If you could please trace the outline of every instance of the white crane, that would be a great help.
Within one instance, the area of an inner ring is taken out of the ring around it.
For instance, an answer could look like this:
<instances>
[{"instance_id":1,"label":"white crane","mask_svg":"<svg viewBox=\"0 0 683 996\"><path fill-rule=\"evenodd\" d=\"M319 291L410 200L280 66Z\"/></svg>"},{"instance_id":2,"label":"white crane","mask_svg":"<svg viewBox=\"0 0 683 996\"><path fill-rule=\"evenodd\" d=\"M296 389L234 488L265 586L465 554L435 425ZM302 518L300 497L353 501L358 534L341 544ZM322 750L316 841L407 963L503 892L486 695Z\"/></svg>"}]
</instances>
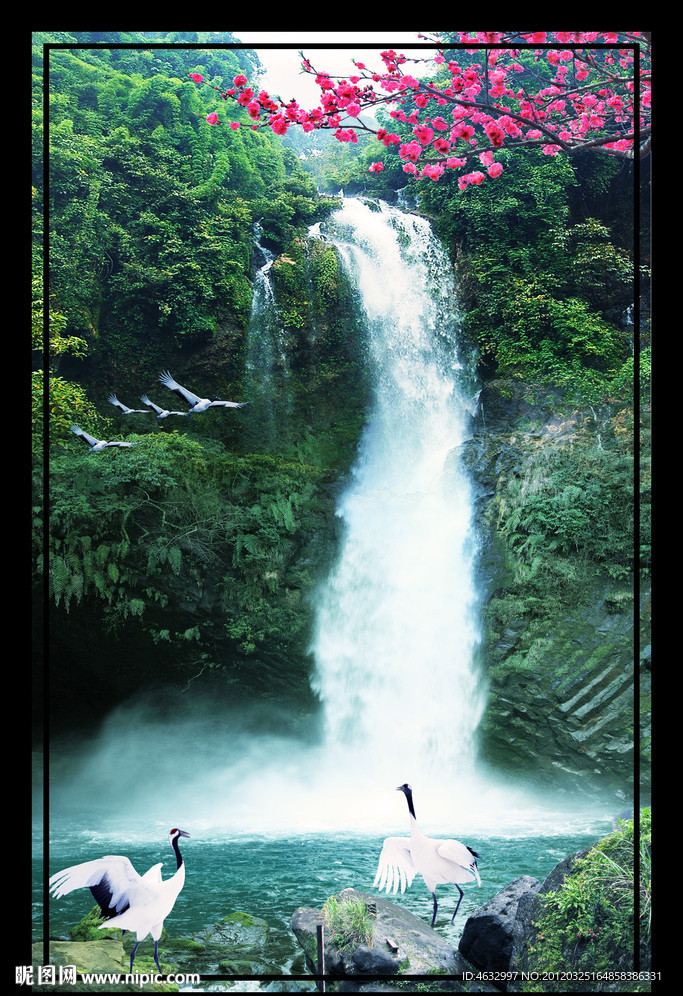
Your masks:
<instances>
[{"instance_id":1,"label":"white crane","mask_svg":"<svg viewBox=\"0 0 683 996\"><path fill-rule=\"evenodd\" d=\"M125 414L141 413L146 414L150 413L145 409L132 409L120 402L115 394L111 394L108 398L109 402L120 409Z\"/></svg>"},{"instance_id":2,"label":"white crane","mask_svg":"<svg viewBox=\"0 0 683 996\"><path fill-rule=\"evenodd\" d=\"M476 879L480 886L481 882L477 867L478 854L457 840L449 839L432 839L425 836L417 825L410 784L405 783L396 789L405 793L410 815L410 838L389 837L384 840L376 876L373 885L381 890L386 885L387 894L392 888L395 894L400 884L402 894L417 873L421 874L433 898L433 916L431 926L435 923L437 912L436 885L454 883L460 894L451 922L455 919L464 892L458 883Z\"/></svg>"},{"instance_id":3,"label":"white crane","mask_svg":"<svg viewBox=\"0 0 683 996\"><path fill-rule=\"evenodd\" d=\"M108 447L130 447L138 445L137 443L122 441L109 441L99 440L83 430L77 424L71 425L71 431L76 435L84 439L91 446L91 452L99 452Z\"/></svg>"},{"instance_id":4,"label":"white crane","mask_svg":"<svg viewBox=\"0 0 683 996\"><path fill-rule=\"evenodd\" d=\"M184 400L191 406L188 414L196 413L205 411L211 407L221 407L241 408L248 404L248 402L240 403L221 400L217 398L212 401L206 398L202 398L187 389L183 387L174 380L170 372L166 371L159 374L159 380L166 386Z\"/></svg>"},{"instance_id":5,"label":"white crane","mask_svg":"<svg viewBox=\"0 0 683 996\"><path fill-rule=\"evenodd\" d=\"M157 419L161 419L173 415L185 417L189 415L188 411L183 412L179 411L171 411L160 407L151 401L145 393L141 397L141 401L154 410L157 414Z\"/></svg>"},{"instance_id":6,"label":"white crane","mask_svg":"<svg viewBox=\"0 0 683 996\"><path fill-rule=\"evenodd\" d=\"M178 837L191 837L185 831L175 828L169 832L169 841L177 858L177 870L170 879L161 880L161 862L153 866L141 877L127 857L112 855L75 865L54 874L49 880L50 890L57 899L79 888L89 887L107 922L100 925L100 929L114 927L135 932L138 938L130 957L130 973L140 942L150 933L154 941L154 959L160 974L161 970L158 958L158 941L161 935L164 921L172 909L185 882L185 867L178 845Z\"/></svg>"}]
</instances>

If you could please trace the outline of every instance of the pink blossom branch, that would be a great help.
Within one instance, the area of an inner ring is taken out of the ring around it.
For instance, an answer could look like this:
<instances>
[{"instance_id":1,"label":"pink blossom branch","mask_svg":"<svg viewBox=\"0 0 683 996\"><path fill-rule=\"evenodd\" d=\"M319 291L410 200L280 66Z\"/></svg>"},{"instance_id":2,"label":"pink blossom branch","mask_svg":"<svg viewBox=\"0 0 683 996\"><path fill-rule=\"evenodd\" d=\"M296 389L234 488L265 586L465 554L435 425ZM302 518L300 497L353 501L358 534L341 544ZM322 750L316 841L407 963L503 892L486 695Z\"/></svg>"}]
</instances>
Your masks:
<instances>
[{"instance_id":1,"label":"pink blossom branch","mask_svg":"<svg viewBox=\"0 0 683 996\"><path fill-rule=\"evenodd\" d=\"M435 40L436 55L428 59L408 58L389 49L380 53L384 71L370 71L361 60L355 60L356 72L347 78L319 72L304 58L303 70L314 75L321 90L320 105L309 111L251 88L242 73L233 79L234 85L222 94L223 100L235 100L252 118L252 128L268 127L283 135L293 125L307 130L332 129L340 142L357 142L357 132L373 133L386 149L396 148L405 172L437 179L448 169L462 170L476 155L492 179L502 174L503 166L493 158L501 148L541 147L547 155L593 151L632 158L637 140L641 157L650 151L649 109L650 99L649 38L638 33L535 33L507 34L489 32L472 37L462 32L457 46ZM388 114L407 128L412 127L412 138L369 123L360 116L382 105L393 108ZM542 45L532 50L536 62L555 68L552 81L518 62L519 46ZM445 82L425 82L406 72L407 63L422 64L434 62ZM463 44L482 46L485 64L471 63L462 68L453 56ZM641 90L640 121L634 121L635 74L638 70ZM482 182L484 174L480 170L460 177L460 187ZM514 89L514 73L524 73L524 84ZM216 111L206 117L209 124L220 124ZM450 125L440 110L452 107ZM369 166L373 173L384 168L380 161ZM590 48L599 36L605 40L601 47ZM536 91L529 89L528 78L536 79ZM635 46L641 62L637 68L633 50ZM614 68L616 58L623 72ZM200 74L191 74L200 83ZM417 162L424 164L419 174ZM234 120L229 127L241 126Z\"/></svg>"}]
</instances>

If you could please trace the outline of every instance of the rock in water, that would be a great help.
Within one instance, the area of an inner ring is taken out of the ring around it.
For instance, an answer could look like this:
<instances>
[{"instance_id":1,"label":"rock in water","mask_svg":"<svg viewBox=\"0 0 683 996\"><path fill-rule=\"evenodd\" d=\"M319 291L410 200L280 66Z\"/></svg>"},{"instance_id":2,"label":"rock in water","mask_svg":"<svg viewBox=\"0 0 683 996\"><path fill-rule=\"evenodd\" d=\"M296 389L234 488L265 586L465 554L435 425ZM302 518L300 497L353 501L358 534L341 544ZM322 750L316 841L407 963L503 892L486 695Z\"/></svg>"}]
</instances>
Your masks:
<instances>
[{"instance_id":1,"label":"rock in water","mask_svg":"<svg viewBox=\"0 0 683 996\"><path fill-rule=\"evenodd\" d=\"M350 888L343 890L334 897L340 903L350 900L363 901L371 913L374 928L372 942L352 942L340 948L334 943L330 930L325 930L325 974L342 976L365 975L423 975L437 970L449 974L456 974L468 968L455 948L425 922L389 900ZM322 910L300 908L296 910L291 920L291 928L304 951L308 968L315 974L318 970L317 927L325 924Z\"/></svg>"},{"instance_id":2,"label":"rock in water","mask_svg":"<svg viewBox=\"0 0 683 996\"><path fill-rule=\"evenodd\" d=\"M531 900L535 897L541 887L540 881L530 876L520 876L511 882L468 918L459 943L459 951L471 964L480 969L490 971L506 971L514 965L524 940Z\"/></svg>"}]
</instances>

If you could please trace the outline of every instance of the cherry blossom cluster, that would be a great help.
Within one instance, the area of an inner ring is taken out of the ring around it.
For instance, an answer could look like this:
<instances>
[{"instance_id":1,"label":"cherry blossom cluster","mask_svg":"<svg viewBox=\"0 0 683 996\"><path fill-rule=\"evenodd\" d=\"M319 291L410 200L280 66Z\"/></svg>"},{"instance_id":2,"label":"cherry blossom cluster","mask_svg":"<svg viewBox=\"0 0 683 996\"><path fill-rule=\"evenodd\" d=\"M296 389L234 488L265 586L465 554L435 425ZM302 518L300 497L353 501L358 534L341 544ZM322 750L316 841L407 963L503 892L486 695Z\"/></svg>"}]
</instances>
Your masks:
<instances>
[{"instance_id":1,"label":"cherry blossom cluster","mask_svg":"<svg viewBox=\"0 0 683 996\"><path fill-rule=\"evenodd\" d=\"M317 70L302 55L302 70L313 75L320 90L319 105L308 111L293 100L285 102L251 86L245 74L238 74L220 96L245 109L253 128L268 128L283 136L293 125L307 131L330 128L340 142L357 142L359 131L371 132L387 152L397 154L406 174L437 180L448 170L462 171L458 180L461 189L501 175L504 165L495 158L500 149L538 145L547 156L584 149L631 157L649 152L651 88L649 40L644 32L539 32L514 34L490 33L462 33L449 45L431 38L429 57L409 59L393 50L381 51L382 70L370 70L363 61L354 60L355 73L343 79ZM373 113L378 106L385 106L397 130L379 125ZM378 173L385 167L383 159L372 162L368 171ZM430 69L432 76L410 69L411 62ZM222 123L216 111L205 118L211 126ZM200 73L189 74L197 84L204 82ZM533 58L520 59L521 52L531 53ZM230 128L240 128L239 121L230 121Z\"/></svg>"}]
</instances>

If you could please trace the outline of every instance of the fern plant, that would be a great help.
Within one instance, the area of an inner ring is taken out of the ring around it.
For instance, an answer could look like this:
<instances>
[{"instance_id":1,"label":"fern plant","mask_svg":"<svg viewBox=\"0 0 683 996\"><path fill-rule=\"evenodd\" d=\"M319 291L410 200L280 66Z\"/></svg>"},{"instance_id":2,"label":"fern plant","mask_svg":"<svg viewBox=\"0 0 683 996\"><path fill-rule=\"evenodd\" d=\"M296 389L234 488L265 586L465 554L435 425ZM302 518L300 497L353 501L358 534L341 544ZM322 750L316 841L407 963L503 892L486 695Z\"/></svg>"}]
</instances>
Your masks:
<instances>
[{"instance_id":1,"label":"fern plant","mask_svg":"<svg viewBox=\"0 0 683 996\"><path fill-rule=\"evenodd\" d=\"M529 950L528 968L532 972L547 973L558 980L551 987L552 991L596 991L594 982L561 981L564 974L586 971L587 980L591 973L627 971L634 966L635 938L639 937L640 969L647 969L650 963L651 889L651 812L646 808L640 814L638 841L633 819L622 822L617 829L597 843L583 858L578 859L560 889L545 896L535 924L538 932ZM628 982L628 992L649 991L650 983ZM635 847L640 851L640 879L635 878ZM522 991L541 991L537 983L525 983ZM636 924L636 892L639 892L639 922ZM542 991L548 991L547 984L543 982Z\"/></svg>"}]
</instances>

